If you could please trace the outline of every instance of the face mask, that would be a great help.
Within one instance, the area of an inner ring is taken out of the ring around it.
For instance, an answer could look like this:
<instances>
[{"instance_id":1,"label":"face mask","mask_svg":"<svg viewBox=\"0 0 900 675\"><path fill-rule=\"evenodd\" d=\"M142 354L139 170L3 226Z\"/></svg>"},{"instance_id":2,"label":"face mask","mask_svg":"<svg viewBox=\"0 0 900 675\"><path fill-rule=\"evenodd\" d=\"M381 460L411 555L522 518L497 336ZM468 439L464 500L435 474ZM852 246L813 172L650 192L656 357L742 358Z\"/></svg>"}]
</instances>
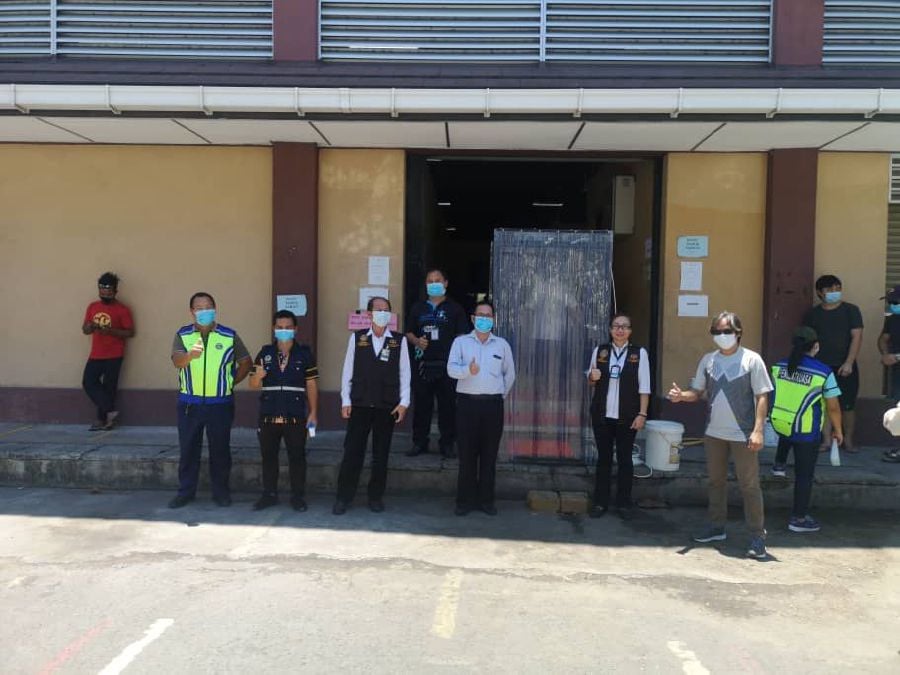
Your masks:
<instances>
[{"instance_id":1,"label":"face mask","mask_svg":"<svg viewBox=\"0 0 900 675\"><path fill-rule=\"evenodd\" d=\"M722 334L713 336L713 339L716 345L721 349L726 351L734 347L737 343L737 336L734 334Z\"/></svg>"},{"instance_id":2,"label":"face mask","mask_svg":"<svg viewBox=\"0 0 900 675\"><path fill-rule=\"evenodd\" d=\"M100 301L104 304L110 304L113 302L113 298L100 296Z\"/></svg>"},{"instance_id":3,"label":"face mask","mask_svg":"<svg viewBox=\"0 0 900 675\"><path fill-rule=\"evenodd\" d=\"M433 282L431 283L427 283L426 286L427 293L429 297L439 297L443 296L445 292L445 287L443 283L437 282Z\"/></svg>"},{"instance_id":4,"label":"face mask","mask_svg":"<svg viewBox=\"0 0 900 675\"><path fill-rule=\"evenodd\" d=\"M295 332L294 329L274 329L274 336L276 340L281 341L289 341L294 339Z\"/></svg>"},{"instance_id":5,"label":"face mask","mask_svg":"<svg viewBox=\"0 0 900 675\"><path fill-rule=\"evenodd\" d=\"M890 306L890 310L891 314L900 314L900 304L895 304L891 303Z\"/></svg>"},{"instance_id":6,"label":"face mask","mask_svg":"<svg viewBox=\"0 0 900 675\"><path fill-rule=\"evenodd\" d=\"M372 312L372 323L376 326L381 328L385 327L389 324L391 316L391 312L384 310L378 310Z\"/></svg>"},{"instance_id":7,"label":"face mask","mask_svg":"<svg viewBox=\"0 0 900 675\"><path fill-rule=\"evenodd\" d=\"M840 301L842 296L842 291L832 291L824 293L824 302L831 304L836 303Z\"/></svg>"},{"instance_id":8,"label":"face mask","mask_svg":"<svg viewBox=\"0 0 900 675\"><path fill-rule=\"evenodd\" d=\"M208 326L215 322L216 314L216 310L214 309L203 309L195 311L195 315L196 323L201 326Z\"/></svg>"},{"instance_id":9,"label":"face mask","mask_svg":"<svg viewBox=\"0 0 900 675\"><path fill-rule=\"evenodd\" d=\"M482 333L489 333L492 329L494 322L493 318L489 317L477 316L474 321L475 330Z\"/></svg>"}]
</instances>

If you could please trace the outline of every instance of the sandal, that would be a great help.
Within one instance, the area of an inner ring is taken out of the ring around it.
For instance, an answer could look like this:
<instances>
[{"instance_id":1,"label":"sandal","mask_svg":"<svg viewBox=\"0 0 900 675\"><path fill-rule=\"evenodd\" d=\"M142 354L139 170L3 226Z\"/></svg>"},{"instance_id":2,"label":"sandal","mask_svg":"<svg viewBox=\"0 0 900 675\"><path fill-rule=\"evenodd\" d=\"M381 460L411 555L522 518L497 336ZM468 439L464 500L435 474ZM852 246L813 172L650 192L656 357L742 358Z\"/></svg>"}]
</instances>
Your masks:
<instances>
[{"instance_id":1,"label":"sandal","mask_svg":"<svg viewBox=\"0 0 900 675\"><path fill-rule=\"evenodd\" d=\"M882 457L882 461L892 463L900 463L900 449L894 449L885 452Z\"/></svg>"}]
</instances>

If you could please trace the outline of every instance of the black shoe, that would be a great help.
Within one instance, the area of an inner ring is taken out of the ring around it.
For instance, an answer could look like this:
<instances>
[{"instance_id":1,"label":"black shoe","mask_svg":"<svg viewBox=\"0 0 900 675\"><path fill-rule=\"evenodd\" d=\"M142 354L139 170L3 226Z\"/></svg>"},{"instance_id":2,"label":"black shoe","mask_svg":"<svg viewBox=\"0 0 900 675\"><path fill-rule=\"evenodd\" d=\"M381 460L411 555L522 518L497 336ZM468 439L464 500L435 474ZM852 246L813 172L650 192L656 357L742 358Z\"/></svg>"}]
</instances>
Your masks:
<instances>
[{"instance_id":1,"label":"black shoe","mask_svg":"<svg viewBox=\"0 0 900 675\"><path fill-rule=\"evenodd\" d=\"M334 504L332 510L333 515L344 515L347 510L347 503L340 500L337 500Z\"/></svg>"},{"instance_id":2,"label":"black shoe","mask_svg":"<svg viewBox=\"0 0 900 675\"><path fill-rule=\"evenodd\" d=\"M181 508L185 506L192 501L193 501L193 497L178 495L169 501L168 508L173 509Z\"/></svg>"},{"instance_id":3,"label":"black shoe","mask_svg":"<svg viewBox=\"0 0 900 675\"><path fill-rule=\"evenodd\" d=\"M607 513L608 509L609 508L605 506L595 505L590 509L588 516L592 518L599 518L603 516Z\"/></svg>"},{"instance_id":4,"label":"black shoe","mask_svg":"<svg viewBox=\"0 0 900 675\"><path fill-rule=\"evenodd\" d=\"M428 445L427 444L423 445L414 445L406 454L407 457L413 457L418 456L422 454L426 454L428 451Z\"/></svg>"},{"instance_id":5,"label":"black shoe","mask_svg":"<svg viewBox=\"0 0 900 675\"><path fill-rule=\"evenodd\" d=\"M278 504L279 502L277 495L269 493L265 493L253 504L252 509L254 511L262 510Z\"/></svg>"},{"instance_id":6,"label":"black shoe","mask_svg":"<svg viewBox=\"0 0 900 675\"><path fill-rule=\"evenodd\" d=\"M294 511L301 512L307 511L307 505L304 499L298 496L291 497L291 505Z\"/></svg>"},{"instance_id":7,"label":"black shoe","mask_svg":"<svg viewBox=\"0 0 900 675\"><path fill-rule=\"evenodd\" d=\"M457 505L454 510L454 514L458 516L465 516L470 513L471 509L467 507Z\"/></svg>"},{"instance_id":8,"label":"black shoe","mask_svg":"<svg viewBox=\"0 0 900 675\"><path fill-rule=\"evenodd\" d=\"M381 499L373 499L368 501L369 508L372 512L379 513L383 512L385 509L385 505Z\"/></svg>"},{"instance_id":9,"label":"black shoe","mask_svg":"<svg viewBox=\"0 0 900 675\"><path fill-rule=\"evenodd\" d=\"M481 511L490 516L497 516L498 512L497 508L492 504L487 505L482 505L480 508Z\"/></svg>"},{"instance_id":10,"label":"black shoe","mask_svg":"<svg viewBox=\"0 0 900 675\"><path fill-rule=\"evenodd\" d=\"M230 496L225 496L223 497L214 497L213 502L219 507L229 507L233 504Z\"/></svg>"}]
</instances>

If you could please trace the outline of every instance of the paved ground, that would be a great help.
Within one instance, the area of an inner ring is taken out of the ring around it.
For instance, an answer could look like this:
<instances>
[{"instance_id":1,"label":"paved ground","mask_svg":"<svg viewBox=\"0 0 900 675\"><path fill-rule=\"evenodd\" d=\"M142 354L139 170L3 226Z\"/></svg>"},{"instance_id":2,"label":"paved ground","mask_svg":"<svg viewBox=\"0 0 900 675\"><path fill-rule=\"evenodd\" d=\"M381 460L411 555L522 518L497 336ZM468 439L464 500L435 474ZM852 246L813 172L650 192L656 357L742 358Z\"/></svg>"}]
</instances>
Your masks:
<instances>
[{"instance_id":1,"label":"paved ground","mask_svg":"<svg viewBox=\"0 0 900 675\"><path fill-rule=\"evenodd\" d=\"M327 495L312 495L310 512L299 515L281 506L256 514L249 510L252 495L240 496L232 509L218 509L205 499L177 512L163 508L169 493L0 488L0 650L3 673L94 673L401 672L685 672L895 673L900 671L900 534L895 514L818 512L827 529L817 535L792 535L784 530L785 513L769 513L771 559L761 562L744 559L744 527L735 522L730 540L718 547L690 547L687 534L704 520L701 509L648 511L629 524L611 516L595 521L529 514L520 503L502 502L500 516L453 517L447 502L393 499L383 515L356 508L340 519L330 515Z\"/></svg>"}]
</instances>

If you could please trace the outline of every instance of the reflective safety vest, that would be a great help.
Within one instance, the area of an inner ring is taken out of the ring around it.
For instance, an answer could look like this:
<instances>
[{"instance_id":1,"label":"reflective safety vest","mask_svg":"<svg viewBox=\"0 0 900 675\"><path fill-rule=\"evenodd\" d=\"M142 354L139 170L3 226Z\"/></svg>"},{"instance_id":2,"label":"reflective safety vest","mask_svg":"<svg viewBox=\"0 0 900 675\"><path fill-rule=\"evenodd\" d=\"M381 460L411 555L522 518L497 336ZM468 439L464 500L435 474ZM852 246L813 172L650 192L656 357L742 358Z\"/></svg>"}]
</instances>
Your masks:
<instances>
[{"instance_id":1,"label":"reflective safety vest","mask_svg":"<svg viewBox=\"0 0 900 675\"><path fill-rule=\"evenodd\" d=\"M234 356L235 330L217 324L208 334L202 357L190 361L188 366L179 370L180 389L179 401L186 403L226 403L232 400L235 367ZM181 328L178 332L186 351L190 351L191 347L201 338L201 333L191 324Z\"/></svg>"},{"instance_id":2,"label":"reflective safety vest","mask_svg":"<svg viewBox=\"0 0 900 675\"><path fill-rule=\"evenodd\" d=\"M775 388L770 417L773 428L780 435L798 441L817 441L820 437L824 419L823 393L827 379L832 372L831 368L816 359L804 357L793 374L789 373L787 360L781 361L771 368L772 377Z\"/></svg>"}]
</instances>

